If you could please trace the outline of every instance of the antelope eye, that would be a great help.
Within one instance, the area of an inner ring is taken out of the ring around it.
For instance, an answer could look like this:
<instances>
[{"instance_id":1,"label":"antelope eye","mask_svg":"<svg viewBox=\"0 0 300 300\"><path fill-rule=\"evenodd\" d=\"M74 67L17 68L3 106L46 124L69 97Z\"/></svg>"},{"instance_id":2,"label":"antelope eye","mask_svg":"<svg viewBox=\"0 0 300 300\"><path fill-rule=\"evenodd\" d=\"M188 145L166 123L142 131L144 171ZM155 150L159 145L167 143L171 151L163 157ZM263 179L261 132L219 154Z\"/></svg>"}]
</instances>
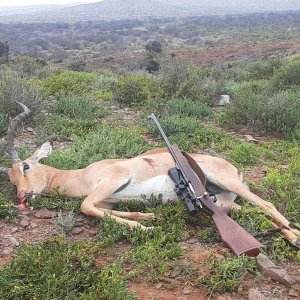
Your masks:
<instances>
[{"instance_id":1,"label":"antelope eye","mask_svg":"<svg viewBox=\"0 0 300 300\"><path fill-rule=\"evenodd\" d=\"M28 168L30 168L28 164L24 164L23 169L24 172L28 170L30 169Z\"/></svg>"}]
</instances>

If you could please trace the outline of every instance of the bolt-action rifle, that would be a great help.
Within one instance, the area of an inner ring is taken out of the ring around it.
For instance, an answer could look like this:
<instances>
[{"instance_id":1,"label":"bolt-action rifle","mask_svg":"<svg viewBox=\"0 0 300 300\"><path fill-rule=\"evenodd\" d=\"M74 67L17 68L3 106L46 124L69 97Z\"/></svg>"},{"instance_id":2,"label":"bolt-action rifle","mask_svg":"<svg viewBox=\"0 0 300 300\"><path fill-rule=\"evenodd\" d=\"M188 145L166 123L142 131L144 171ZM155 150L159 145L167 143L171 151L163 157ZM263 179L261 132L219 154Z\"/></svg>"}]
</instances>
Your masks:
<instances>
[{"instance_id":1,"label":"bolt-action rifle","mask_svg":"<svg viewBox=\"0 0 300 300\"><path fill-rule=\"evenodd\" d=\"M259 252L262 245L250 234L243 228L227 215L227 211L215 203L213 195L208 193L205 188L205 176L202 170L195 160L188 154L180 150L176 144L171 145L153 112L149 117L155 124L158 128L162 137L166 144L175 162L175 168L169 169L169 175L175 183L177 194L181 196L184 200L187 208L191 214L195 214L199 209L203 209L212 216L214 222L220 234L222 240L229 249L236 255L246 254L247 255L257 255Z\"/></svg>"}]
</instances>

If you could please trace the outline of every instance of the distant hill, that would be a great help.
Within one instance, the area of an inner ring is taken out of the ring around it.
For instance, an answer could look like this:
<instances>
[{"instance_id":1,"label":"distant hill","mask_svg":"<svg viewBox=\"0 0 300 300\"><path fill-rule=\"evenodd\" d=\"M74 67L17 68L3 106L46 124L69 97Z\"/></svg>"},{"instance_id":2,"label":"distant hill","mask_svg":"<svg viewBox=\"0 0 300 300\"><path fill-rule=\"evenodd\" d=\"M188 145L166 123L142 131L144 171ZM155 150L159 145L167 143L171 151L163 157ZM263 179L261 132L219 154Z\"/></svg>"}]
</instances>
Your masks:
<instances>
[{"instance_id":1,"label":"distant hill","mask_svg":"<svg viewBox=\"0 0 300 300\"><path fill-rule=\"evenodd\" d=\"M186 17L191 16L214 15L232 14L249 13L267 11L296 10L300 9L300 0L270 0L266 1L258 0L214 0L210 1L204 0L104 0L96 3L66 6L67 5L45 5L31 6L19 8L0 8L0 17L2 22L38 22L62 22L75 21L98 20L125 19L134 18L157 17Z\"/></svg>"}]
</instances>

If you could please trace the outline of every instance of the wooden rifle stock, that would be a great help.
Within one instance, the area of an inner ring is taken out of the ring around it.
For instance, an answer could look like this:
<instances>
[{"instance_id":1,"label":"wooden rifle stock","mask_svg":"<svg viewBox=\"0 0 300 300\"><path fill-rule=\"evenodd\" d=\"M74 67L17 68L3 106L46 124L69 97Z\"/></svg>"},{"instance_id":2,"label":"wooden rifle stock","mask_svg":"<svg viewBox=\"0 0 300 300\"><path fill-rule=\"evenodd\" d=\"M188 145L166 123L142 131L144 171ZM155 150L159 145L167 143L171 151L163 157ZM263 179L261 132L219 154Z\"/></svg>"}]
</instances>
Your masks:
<instances>
[{"instance_id":1,"label":"wooden rifle stock","mask_svg":"<svg viewBox=\"0 0 300 300\"><path fill-rule=\"evenodd\" d=\"M170 147L176 158L180 171L184 173L186 178L187 178L192 186L197 197L200 200L203 207L209 214L211 214L215 224L220 234L222 240L229 249L236 255L246 254L247 255L258 255L262 245L250 234L243 228L228 216L225 209L216 205L207 192L200 179L204 173L194 159L186 153L182 153L178 146L174 144Z\"/></svg>"}]
</instances>

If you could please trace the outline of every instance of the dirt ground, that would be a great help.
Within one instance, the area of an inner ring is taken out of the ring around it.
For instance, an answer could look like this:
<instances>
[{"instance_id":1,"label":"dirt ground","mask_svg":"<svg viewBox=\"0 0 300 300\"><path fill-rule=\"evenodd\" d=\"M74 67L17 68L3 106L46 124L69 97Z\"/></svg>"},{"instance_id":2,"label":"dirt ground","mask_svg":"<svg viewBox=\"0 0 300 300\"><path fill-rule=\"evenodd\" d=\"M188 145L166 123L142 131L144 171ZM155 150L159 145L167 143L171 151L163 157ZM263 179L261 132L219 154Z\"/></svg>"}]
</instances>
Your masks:
<instances>
[{"instance_id":1,"label":"dirt ground","mask_svg":"<svg viewBox=\"0 0 300 300\"><path fill-rule=\"evenodd\" d=\"M227 63L229 64L243 58L265 58L274 55L292 55L300 52L300 41L293 41L289 42L285 41L283 42L274 42L251 44L245 44L229 46L204 47L197 49L187 47L183 47L175 49L169 49L165 50L166 54L180 58L191 62L197 65L208 65L222 63ZM124 68L126 69L135 70L138 66L137 61L141 61L145 54L142 52L125 52L127 53L117 54L108 58L107 56L93 58L88 60L88 69L96 69L101 67L110 68L117 70Z\"/></svg>"}]
</instances>

